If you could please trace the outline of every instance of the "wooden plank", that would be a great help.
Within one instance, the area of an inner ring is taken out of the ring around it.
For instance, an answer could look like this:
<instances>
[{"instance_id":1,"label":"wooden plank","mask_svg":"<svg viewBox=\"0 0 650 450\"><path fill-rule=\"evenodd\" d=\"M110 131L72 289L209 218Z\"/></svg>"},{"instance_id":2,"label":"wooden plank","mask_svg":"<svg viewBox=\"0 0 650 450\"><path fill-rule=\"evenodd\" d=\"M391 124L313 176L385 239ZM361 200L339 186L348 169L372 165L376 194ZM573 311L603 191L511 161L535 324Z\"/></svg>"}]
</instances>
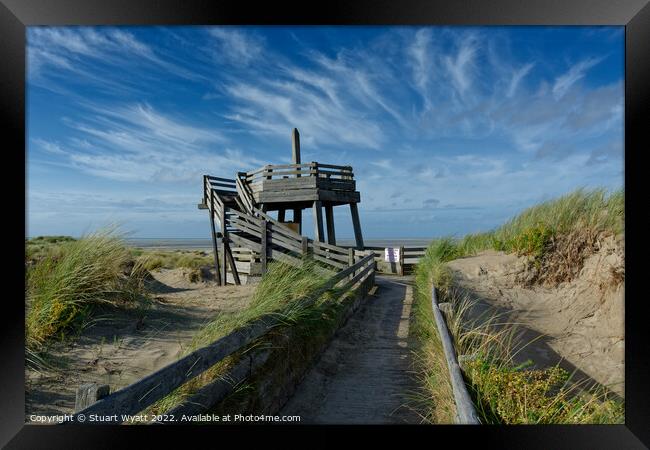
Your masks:
<instances>
[{"instance_id":1,"label":"wooden plank","mask_svg":"<svg viewBox=\"0 0 650 450\"><path fill-rule=\"evenodd\" d=\"M332 204L327 203L329 204L325 204L325 209L327 232L327 240L328 244L332 245L336 245L335 227L334 222L333 208Z\"/></svg>"},{"instance_id":2,"label":"wooden plank","mask_svg":"<svg viewBox=\"0 0 650 450\"><path fill-rule=\"evenodd\" d=\"M302 236L290 229L287 225L276 222L270 222L270 228L274 234L280 234L284 237L291 240L297 242L302 240Z\"/></svg>"},{"instance_id":3,"label":"wooden plank","mask_svg":"<svg viewBox=\"0 0 650 450\"><path fill-rule=\"evenodd\" d=\"M432 307L435 320L447 363L456 406L458 422L461 424L480 424L474 405L468 392L458 363L449 331L439 308L436 296L436 290L434 286L432 289Z\"/></svg>"},{"instance_id":4,"label":"wooden plank","mask_svg":"<svg viewBox=\"0 0 650 450\"><path fill-rule=\"evenodd\" d=\"M347 248L333 245L323 242L317 242L314 244L323 249L328 249L343 255L347 255Z\"/></svg>"},{"instance_id":5,"label":"wooden plank","mask_svg":"<svg viewBox=\"0 0 650 450\"><path fill-rule=\"evenodd\" d=\"M233 184L234 186L235 181L234 179L230 179L217 177L209 175L205 175L205 177L209 180L211 180L223 182L229 182Z\"/></svg>"},{"instance_id":6,"label":"wooden plank","mask_svg":"<svg viewBox=\"0 0 650 450\"><path fill-rule=\"evenodd\" d=\"M315 255L317 254L327 258L336 260L348 264L348 256L346 252L346 254L342 254L335 252L329 251L325 249L319 248L315 245L313 251Z\"/></svg>"},{"instance_id":7,"label":"wooden plank","mask_svg":"<svg viewBox=\"0 0 650 450\"><path fill-rule=\"evenodd\" d=\"M356 263L352 266L347 267L347 268L340 271L335 275L331 278L330 282L335 284L350 274L363 267L367 264L372 260L372 255L368 255L361 260Z\"/></svg>"},{"instance_id":8,"label":"wooden plank","mask_svg":"<svg viewBox=\"0 0 650 450\"><path fill-rule=\"evenodd\" d=\"M271 248L270 253L272 258L285 262L296 267L301 267L302 263L301 259L292 256L277 250Z\"/></svg>"},{"instance_id":9,"label":"wooden plank","mask_svg":"<svg viewBox=\"0 0 650 450\"><path fill-rule=\"evenodd\" d=\"M361 281L365 281L366 277L370 275L373 270L372 266L368 265L359 270L350 280L343 284L341 288L348 290Z\"/></svg>"},{"instance_id":10,"label":"wooden plank","mask_svg":"<svg viewBox=\"0 0 650 450\"><path fill-rule=\"evenodd\" d=\"M343 269L347 267L347 265L343 263L338 262L332 259L327 258L317 254L313 255L314 260L319 261L338 269Z\"/></svg>"},{"instance_id":11,"label":"wooden plank","mask_svg":"<svg viewBox=\"0 0 650 450\"><path fill-rule=\"evenodd\" d=\"M411 264L416 264L420 262L421 258L405 258L404 260L404 264L407 265Z\"/></svg>"},{"instance_id":12,"label":"wooden plank","mask_svg":"<svg viewBox=\"0 0 650 450\"><path fill-rule=\"evenodd\" d=\"M315 201L313 204L313 209L314 231L315 235L314 240L316 241L323 242L324 238L323 224L322 209L322 203L319 201Z\"/></svg>"},{"instance_id":13,"label":"wooden plank","mask_svg":"<svg viewBox=\"0 0 650 450\"><path fill-rule=\"evenodd\" d=\"M229 239L239 245L245 246L259 253L261 253L261 244L255 242L241 236L239 235L233 234L229 236Z\"/></svg>"},{"instance_id":14,"label":"wooden plank","mask_svg":"<svg viewBox=\"0 0 650 450\"><path fill-rule=\"evenodd\" d=\"M341 180L331 179L317 178L315 184L319 189L328 190L356 191L356 181Z\"/></svg>"},{"instance_id":15,"label":"wooden plank","mask_svg":"<svg viewBox=\"0 0 650 450\"><path fill-rule=\"evenodd\" d=\"M352 217L353 229L354 227L355 240L357 249L362 250L364 249L363 239L357 205L356 203L350 203L350 208Z\"/></svg>"},{"instance_id":16,"label":"wooden plank","mask_svg":"<svg viewBox=\"0 0 650 450\"><path fill-rule=\"evenodd\" d=\"M266 273L267 269L267 255L268 251L267 246L267 235L268 229L267 222L263 220L263 224L261 232L261 252L260 256L262 267L262 273Z\"/></svg>"},{"instance_id":17,"label":"wooden plank","mask_svg":"<svg viewBox=\"0 0 650 450\"><path fill-rule=\"evenodd\" d=\"M243 231L252 235L256 237L261 237L261 228L254 228L250 224L243 222L235 220L232 220L231 223L239 230Z\"/></svg>"},{"instance_id":18,"label":"wooden plank","mask_svg":"<svg viewBox=\"0 0 650 450\"><path fill-rule=\"evenodd\" d=\"M327 201L343 203L356 203L360 202L360 193L356 191L340 191L334 190L318 189L318 198L322 201Z\"/></svg>"},{"instance_id":19,"label":"wooden plank","mask_svg":"<svg viewBox=\"0 0 650 450\"><path fill-rule=\"evenodd\" d=\"M301 243L293 240L288 239L276 233L271 233L267 235L267 242L271 244L271 245L275 245L284 249L295 252L301 255L302 248Z\"/></svg>"},{"instance_id":20,"label":"wooden plank","mask_svg":"<svg viewBox=\"0 0 650 450\"><path fill-rule=\"evenodd\" d=\"M252 183L250 185L251 192L255 193L262 191L277 191L295 189L306 189L318 187L316 178L312 177L304 177L300 178L276 179L268 180L264 179L260 182Z\"/></svg>"},{"instance_id":21,"label":"wooden plank","mask_svg":"<svg viewBox=\"0 0 650 450\"><path fill-rule=\"evenodd\" d=\"M254 198L257 203L270 203L293 202L301 202L299 201L311 202L319 200L319 196L316 189L299 189L297 190L285 191L263 192L255 193Z\"/></svg>"},{"instance_id":22,"label":"wooden plank","mask_svg":"<svg viewBox=\"0 0 650 450\"><path fill-rule=\"evenodd\" d=\"M94 404L76 413L73 418L76 424L78 413L87 415L94 414L109 416L115 414L135 414L141 411L183 384L199 375L227 356L240 350L273 328L277 323L273 315L268 314L232 332L209 345L201 348L130 385L113 393Z\"/></svg>"}]
</instances>

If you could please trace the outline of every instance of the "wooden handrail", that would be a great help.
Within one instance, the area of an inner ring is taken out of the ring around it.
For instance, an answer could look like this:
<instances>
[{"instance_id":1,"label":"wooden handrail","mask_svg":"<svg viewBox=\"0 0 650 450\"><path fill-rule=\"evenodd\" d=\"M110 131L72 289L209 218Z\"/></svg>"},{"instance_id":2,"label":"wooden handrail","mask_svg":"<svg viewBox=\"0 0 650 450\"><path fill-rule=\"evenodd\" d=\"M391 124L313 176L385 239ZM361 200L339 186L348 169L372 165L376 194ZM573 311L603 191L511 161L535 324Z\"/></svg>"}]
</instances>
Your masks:
<instances>
[{"instance_id":1,"label":"wooden handrail","mask_svg":"<svg viewBox=\"0 0 650 450\"><path fill-rule=\"evenodd\" d=\"M433 313L447 363L457 412L457 422L461 424L480 424L475 408L465 384L461 370L459 366L451 337L448 329L438 305L435 286L432 289L432 305Z\"/></svg>"}]
</instances>

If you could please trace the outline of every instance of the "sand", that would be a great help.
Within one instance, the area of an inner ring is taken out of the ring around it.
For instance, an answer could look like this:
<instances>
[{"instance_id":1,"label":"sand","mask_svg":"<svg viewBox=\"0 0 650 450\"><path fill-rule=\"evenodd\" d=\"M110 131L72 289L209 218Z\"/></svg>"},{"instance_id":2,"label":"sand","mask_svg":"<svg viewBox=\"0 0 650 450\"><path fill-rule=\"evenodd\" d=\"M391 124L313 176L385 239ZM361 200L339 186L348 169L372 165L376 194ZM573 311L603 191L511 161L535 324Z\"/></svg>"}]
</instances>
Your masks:
<instances>
[{"instance_id":1,"label":"sand","mask_svg":"<svg viewBox=\"0 0 650 450\"><path fill-rule=\"evenodd\" d=\"M561 361L561 366L572 372L576 370L575 379L598 383L622 397L624 393L624 282L619 278L624 271L624 244L622 240L611 237L603 241L600 249L586 260L578 277L554 287L525 287L521 280L525 275L525 258L492 251L485 252L476 256L450 261L449 266L453 271L456 284L478 302L504 313L508 320L522 324L524 333L521 338L526 340L537 339L519 355L518 360L530 358L539 367L547 367Z\"/></svg>"},{"instance_id":2,"label":"sand","mask_svg":"<svg viewBox=\"0 0 650 450\"><path fill-rule=\"evenodd\" d=\"M231 286L221 287L210 281L193 283L188 280L188 271L184 269L163 269L152 272L153 279L148 282L148 287L153 297L153 303L143 311L132 310L104 311L94 316L95 322L70 343L54 345L48 355L53 367L40 373L30 370L26 371L26 415L35 414L60 414L73 412L76 388L83 383L94 382L109 385L112 392L128 385L178 359L201 326L220 312L242 309L247 306L255 286Z\"/></svg>"}]
</instances>

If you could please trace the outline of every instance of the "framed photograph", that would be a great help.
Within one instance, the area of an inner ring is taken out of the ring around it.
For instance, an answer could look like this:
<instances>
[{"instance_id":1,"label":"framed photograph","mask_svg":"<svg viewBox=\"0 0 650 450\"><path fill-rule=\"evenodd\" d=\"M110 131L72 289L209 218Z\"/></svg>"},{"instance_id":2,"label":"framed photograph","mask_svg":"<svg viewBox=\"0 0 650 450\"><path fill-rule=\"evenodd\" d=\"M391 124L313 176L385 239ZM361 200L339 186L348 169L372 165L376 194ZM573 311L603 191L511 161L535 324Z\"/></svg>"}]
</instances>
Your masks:
<instances>
[{"instance_id":1,"label":"framed photograph","mask_svg":"<svg viewBox=\"0 0 650 450\"><path fill-rule=\"evenodd\" d=\"M244 426L273 433L365 430L413 433L509 448L645 448L650 444L647 333L640 280L644 266L640 222L645 219L640 158L647 145L650 9L646 0L607 1L379 2L329 2L313 12L288 5L141 1L131 5L106 2L1 0L1 82L8 198L23 183L25 194L7 210L5 224L25 232L9 270L23 269L24 305L10 295L3 330L4 364L2 442L8 448L71 448L128 444L134 432L167 441L170 432L210 438L239 433ZM20 275L6 277L19 292Z\"/></svg>"}]
</instances>

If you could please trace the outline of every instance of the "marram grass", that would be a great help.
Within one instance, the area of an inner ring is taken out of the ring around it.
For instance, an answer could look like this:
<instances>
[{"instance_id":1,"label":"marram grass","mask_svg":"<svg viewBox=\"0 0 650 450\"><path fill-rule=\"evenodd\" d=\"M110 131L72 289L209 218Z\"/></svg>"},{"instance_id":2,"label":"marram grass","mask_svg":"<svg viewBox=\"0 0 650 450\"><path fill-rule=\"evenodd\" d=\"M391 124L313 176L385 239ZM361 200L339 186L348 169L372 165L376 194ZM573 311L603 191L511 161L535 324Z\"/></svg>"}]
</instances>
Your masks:
<instances>
[{"instance_id":1,"label":"marram grass","mask_svg":"<svg viewBox=\"0 0 650 450\"><path fill-rule=\"evenodd\" d=\"M443 301L453 304L453 313L448 325L459 354L473 354L477 357L467 364L466 377L482 423L503 424L579 423L623 423L624 409L621 402L609 398L602 391L586 389L570 380L570 375L558 367L536 370L518 366L513 361L513 357L520 347L515 344L516 327L500 323L497 315L469 321L466 315L471 303L454 289L452 275L445 262L489 249L528 255L535 261L557 251L558 243L567 244L567 240L603 234L620 235L624 230L624 196L621 190L608 195L604 189L580 190L529 208L494 231L466 236L462 239L444 238L432 242L415 270L415 291L413 328L418 344L416 355L421 389L416 400L423 419L431 423L453 423L455 412L453 394L448 378L448 369L431 310L431 287L435 284Z\"/></svg>"},{"instance_id":2,"label":"marram grass","mask_svg":"<svg viewBox=\"0 0 650 450\"><path fill-rule=\"evenodd\" d=\"M66 240L61 243L56 252L48 252L26 269L26 341L29 349L37 349L53 337L63 335L76 326L87 316L93 306L103 304L122 306L132 304L143 293L141 279L144 273L142 265L136 263L130 270L126 269L132 261L130 253L120 236L112 229L93 233L76 240Z\"/></svg>"}]
</instances>

